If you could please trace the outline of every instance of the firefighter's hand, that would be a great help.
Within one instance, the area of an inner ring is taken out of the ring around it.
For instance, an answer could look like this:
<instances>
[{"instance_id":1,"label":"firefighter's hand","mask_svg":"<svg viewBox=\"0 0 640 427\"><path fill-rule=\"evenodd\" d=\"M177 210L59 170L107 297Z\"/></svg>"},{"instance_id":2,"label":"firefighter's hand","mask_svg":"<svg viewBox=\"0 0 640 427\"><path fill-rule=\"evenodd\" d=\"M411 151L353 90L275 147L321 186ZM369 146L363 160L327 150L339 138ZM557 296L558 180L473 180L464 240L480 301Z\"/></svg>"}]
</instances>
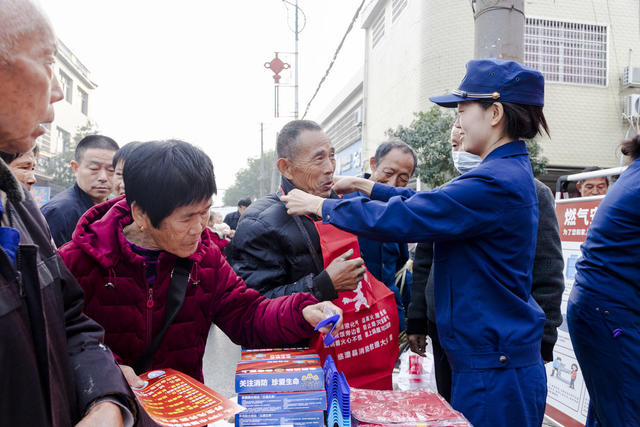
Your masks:
<instances>
[{"instance_id":1,"label":"firefighter's hand","mask_svg":"<svg viewBox=\"0 0 640 427\"><path fill-rule=\"evenodd\" d=\"M409 334L408 339L410 346L411 351L425 358L426 344L426 335L422 334Z\"/></svg>"},{"instance_id":2,"label":"firefighter's hand","mask_svg":"<svg viewBox=\"0 0 640 427\"><path fill-rule=\"evenodd\" d=\"M343 319L342 318L343 313L341 309L329 301L325 301L317 304L306 306L302 312L304 318L311 326L315 328L319 322L338 313L340 315L340 319L338 321L334 330L334 337L337 336L337 332L342 328ZM332 326L326 326L319 329L319 332L326 336L330 331Z\"/></svg>"},{"instance_id":3,"label":"firefighter's hand","mask_svg":"<svg viewBox=\"0 0 640 427\"><path fill-rule=\"evenodd\" d=\"M321 206L324 199L320 197L305 192L298 189L294 189L285 195L281 196L280 200L286 204L287 212L290 215L301 215L314 214L322 217Z\"/></svg>"},{"instance_id":4,"label":"firefighter's hand","mask_svg":"<svg viewBox=\"0 0 640 427\"><path fill-rule=\"evenodd\" d=\"M327 267L326 270L334 286L336 292L347 291L352 291L356 289L359 283L363 278L366 271L363 259L360 257L354 259L350 259L354 252L352 248L346 252L333 260Z\"/></svg>"}]
</instances>

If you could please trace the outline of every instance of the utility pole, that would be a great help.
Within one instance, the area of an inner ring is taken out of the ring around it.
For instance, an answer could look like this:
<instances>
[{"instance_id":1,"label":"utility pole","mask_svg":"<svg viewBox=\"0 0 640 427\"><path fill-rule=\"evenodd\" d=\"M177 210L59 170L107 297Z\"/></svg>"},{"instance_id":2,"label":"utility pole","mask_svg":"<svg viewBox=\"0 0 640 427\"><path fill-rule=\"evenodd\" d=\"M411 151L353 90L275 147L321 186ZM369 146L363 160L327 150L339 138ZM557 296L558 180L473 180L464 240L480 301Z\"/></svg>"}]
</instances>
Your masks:
<instances>
[{"instance_id":1,"label":"utility pole","mask_svg":"<svg viewBox=\"0 0 640 427\"><path fill-rule=\"evenodd\" d=\"M279 171L277 165L278 158L277 151L277 149L274 153L272 166L272 170L270 188L270 192L272 193L276 191L278 187L279 183L278 177L279 175ZM276 137L276 142L279 135L277 132Z\"/></svg>"},{"instance_id":2,"label":"utility pole","mask_svg":"<svg viewBox=\"0 0 640 427\"><path fill-rule=\"evenodd\" d=\"M260 127L260 142L261 146L260 151L261 155L260 156L260 185L259 189L260 193L259 193L261 198L265 195L264 186L264 177L265 179L264 172L264 137L263 122L261 122Z\"/></svg>"},{"instance_id":3,"label":"utility pole","mask_svg":"<svg viewBox=\"0 0 640 427\"><path fill-rule=\"evenodd\" d=\"M299 37L299 13L298 0L296 0L295 3L295 89L294 87L295 94L294 119L297 120L299 113L299 100L298 96L299 86L299 71L298 67L299 63L299 51L298 47Z\"/></svg>"},{"instance_id":4,"label":"utility pole","mask_svg":"<svg viewBox=\"0 0 640 427\"><path fill-rule=\"evenodd\" d=\"M294 32L295 36L294 63L295 70L294 71L294 117L297 121L299 114L299 68L298 70L299 62L299 34L301 31L299 24L299 15L301 10L298 5L299 1L295 0L295 3L289 0L281 0L285 3L291 6L295 6L295 25ZM304 22L302 30L306 27L306 16L303 11Z\"/></svg>"},{"instance_id":5,"label":"utility pole","mask_svg":"<svg viewBox=\"0 0 640 427\"><path fill-rule=\"evenodd\" d=\"M475 59L494 57L524 63L524 29L525 25L524 0L472 0L472 6L474 14L475 28L475 42L474 55Z\"/></svg>"}]
</instances>

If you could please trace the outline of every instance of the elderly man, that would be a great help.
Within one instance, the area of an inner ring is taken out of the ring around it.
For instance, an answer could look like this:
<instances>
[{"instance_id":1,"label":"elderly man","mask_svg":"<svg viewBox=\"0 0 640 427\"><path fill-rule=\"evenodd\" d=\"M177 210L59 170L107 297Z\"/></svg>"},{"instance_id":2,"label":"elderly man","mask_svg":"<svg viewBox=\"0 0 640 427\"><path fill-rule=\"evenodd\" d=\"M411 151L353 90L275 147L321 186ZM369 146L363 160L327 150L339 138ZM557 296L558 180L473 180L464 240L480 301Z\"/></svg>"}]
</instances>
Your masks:
<instances>
[{"instance_id":1,"label":"elderly man","mask_svg":"<svg viewBox=\"0 0 640 427\"><path fill-rule=\"evenodd\" d=\"M578 181L576 184L577 189L581 197L585 197L602 195L606 195L609 187L609 177L597 177L595 178L590 178ZM595 166L585 168L582 172L591 172L600 170L602 168Z\"/></svg>"},{"instance_id":2,"label":"elderly man","mask_svg":"<svg viewBox=\"0 0 640 427\"><path fill-rule=\"evenodd\" d=\"M279 134L277 142L278 168L282 176L281 186L278 192L267 196L254 202L241 217L229 254L232 267L248 286L256 289L265 296L274 297L308 291L320 301L330 301L336 298L339 291L354 290L365 273L364 263L361 258L349 259L353 255L350 250L324 268L319 236L313 222L320 219L312 216L290 216L279 197L295 188L323 197L337 197L332 191L335 166L334 150L328 137L315 122L297 119L285 125Z\"/></svg>"},{"instance_id":3,"label":"elderly man","mask_svg":"<svg viewBox=\"0 0 640 427\"><path fill-rule=\"evenodd\" d=\"M404 285L402 291L396 284L396 273L402 270L409 258L408 244L391 242L386 243L370 240L362 237L358 237L359 244L362 256L369 271L379 280L394 292L398 311L400 333L406 329L405 310L409 303L410 297L411 272L406 269ZM372 181L398 187L406 187L414 172L417 165L417 155L410 146L398 140L384 142L378 146L374 156L370 158L371 173L364 176ZM358 192L344 195L344 199L364 195Z\"/></svg>"},{"instance_id":4,"label":"elderly man","mask_svg":"<svg viewBox=\"0 0 640 427\"><path fill-rule=\"evenodd\" d=\"M18 183L4 162L0 161L1 223L0 236L0 368L3 377L0 383L0 425L7 426L83 426L119 426L132 424L135 407L128 387L109 350L101 343L103 330L82 313L83 294L79 286L57 255L47 225L30 195ZM0 150L9 154L25 153L32 149L36 138L44 133L43 124L52 122L54 116L53 103L62 99L63 95L53 70L56 39L48 20L38 8L28 0L0 0L0 141Z\"/></svg>"}]
</instances>

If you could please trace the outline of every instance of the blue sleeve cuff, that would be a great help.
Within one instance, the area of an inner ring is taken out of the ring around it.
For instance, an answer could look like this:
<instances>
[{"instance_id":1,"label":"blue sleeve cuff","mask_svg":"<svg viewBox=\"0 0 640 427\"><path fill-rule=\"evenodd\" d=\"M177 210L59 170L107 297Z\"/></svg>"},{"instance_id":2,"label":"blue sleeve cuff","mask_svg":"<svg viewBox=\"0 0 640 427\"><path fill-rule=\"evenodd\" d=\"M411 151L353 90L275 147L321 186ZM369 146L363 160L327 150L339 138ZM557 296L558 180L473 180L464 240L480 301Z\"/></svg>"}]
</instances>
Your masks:
<instances>
[{"instance_id":1,"label":"blue sleeve cuff","mask_svg":"<svg viewBox=\"0 0 640 427\"><path fill-rule=\"evenodd\" d=\"M397 191L394 187L379 183L375 183L372 189L370 198L373 200L377 200L379 201L386 202L393 196L397 195Z\"/></svg>"},{"instance_id":2,"label":"blue sleeve cuff","mask_svg":"<svg viewBox=\"0 0 640 427\"><path fill-rule=\"evenodd\" d=\"M324 224L330 224L331 216L331 214L337 205L341 200L339 199L327 199L323 202L322 207L322 220Z\"/></svg>"}]
</instances>

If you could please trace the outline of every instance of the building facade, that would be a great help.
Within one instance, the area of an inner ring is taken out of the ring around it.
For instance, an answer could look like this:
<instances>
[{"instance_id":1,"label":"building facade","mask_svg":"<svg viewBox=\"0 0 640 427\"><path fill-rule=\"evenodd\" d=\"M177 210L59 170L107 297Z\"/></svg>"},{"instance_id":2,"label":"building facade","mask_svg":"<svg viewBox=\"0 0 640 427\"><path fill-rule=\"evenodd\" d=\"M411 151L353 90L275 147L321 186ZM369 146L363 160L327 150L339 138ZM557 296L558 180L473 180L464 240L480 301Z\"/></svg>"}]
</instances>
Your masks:
<instances>
[{"instance_id":1,"label":"building facade","mask_svg":"<svg viewBox=\"0 0 640 427\"><path fill-rule=\"evenodd\" d=\"M41 137L40 146L42 155L47 158L69 149L72 138L76 131L90 120L90 97L97 86L91 79L89 71L70 49L60 40L58 40L58 50L56 56L55 72L64 94L64 99L55 105L55 120L50 126L47 133Z\"/></svg>"},{"instance_id":2,"label":"building facade","mask_svg":"<svg viewBox=\"0 0 640 427\"><path fill-rule=\"evenodd\" d=\"M359 70L356 74L340 93L342 94L334 100L321 117L320 124L330 139L336 151L336 175L345 175L354 176L362 173L364 165L364 160L362 156L363 144L362 134L363 118L363 87L362 70Z\"/></svg>"},{"instance_id":3,"label":"building facade","mask_svg":"<svg viewBox=\"0 0 640 427\"><path fill-rule=\"evenodd\" d=\"M46 172L51 158L71 149L74 134L82 127L92 121L90 116L92 95L97 86L91 79L90 72L79 59L62 41L58 39L56 58L56 62L54 66L54 72L63 91L64 99L54 105L55 113L55 118L53 122L46 126L46 133L37 140L40 150L36 174L38 182L33 192L40 203L46 202L49 197L61 190L51 183L51 179Z\"/></svg>"},{"instance_id":4,"label":"building facade","mask_svg":"<svg viewBox=\"0 0 640 427\"><path fill-rule=\"evenodd\" d=\"M525 64L542 71L546 79L545 111L551 130L551 138L540 137L543 154L549 160L547 182L552 181L555 176L574 172L588 166L614 167L620 164L619 143L625 136L634 132L623 112L634 112L631 103L640 103L640 84L625 84L625 74L629 65L640 67L640 7L637 0L621 0L609 3L605 0L583 1L526 0L525 5ZM366 32L362 98L362 158L368 159L386 137L385 132L400 125L410 125L414 112L429 110L433 106L428 97L446 93L457 87L465 72L465 63L474 56L474 21L470 2L458 0L372 0L366 6L361 16L362 26ZM637 77L640 81L640 68L636 68ZM363 162L363 169L368 170L367 162Z\"/></svg>"}]
</instances>

